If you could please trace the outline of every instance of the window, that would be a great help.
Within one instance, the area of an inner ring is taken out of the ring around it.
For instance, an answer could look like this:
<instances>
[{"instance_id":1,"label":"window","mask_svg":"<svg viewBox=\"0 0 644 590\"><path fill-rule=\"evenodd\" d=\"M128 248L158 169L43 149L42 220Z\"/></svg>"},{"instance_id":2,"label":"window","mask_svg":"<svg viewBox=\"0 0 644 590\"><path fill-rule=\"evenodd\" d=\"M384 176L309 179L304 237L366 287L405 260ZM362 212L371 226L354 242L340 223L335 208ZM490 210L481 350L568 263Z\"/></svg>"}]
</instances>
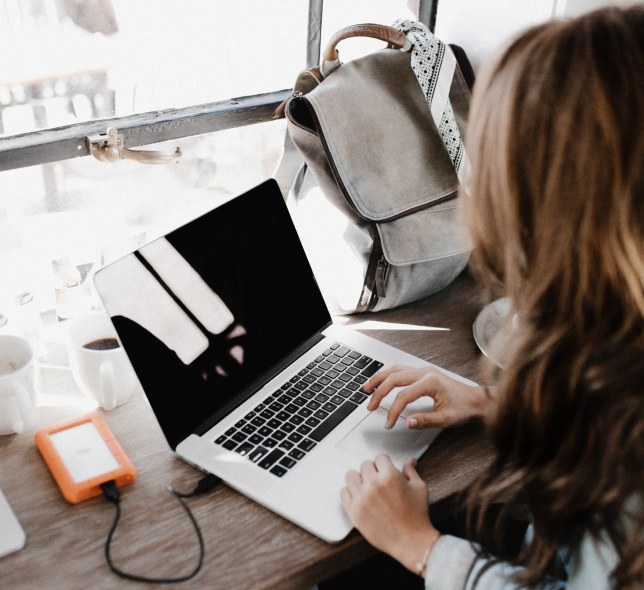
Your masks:
<instances>
[{"instance_id":1,"label":"window","mask_svg":"<svg viewBox=\"0 0 644 590\"><path fill-rule=\"evenodd\" d=\"M282 0L270 4L264 0L189 0L185 2L153 0L0 0L0 315L0 330L28 332L37 342L42 328L97 304L89 288L92 270L142 243L185 222L271 175L278 161L285 131L284 120L271 120L272 111L287 96L298 71L319 61L320 41L343 26L360 22L392 23L398 17L431 19L434 1L362 0L348 3L337 0ZM183 155L177 163L153 166L125 160L110 165L90 157L86 136L105 133L109 125L124 133L126 148L170 151L180 146ZM345 60L383 44L348 39L342 53Z\"/></svg>"}]
</instances>

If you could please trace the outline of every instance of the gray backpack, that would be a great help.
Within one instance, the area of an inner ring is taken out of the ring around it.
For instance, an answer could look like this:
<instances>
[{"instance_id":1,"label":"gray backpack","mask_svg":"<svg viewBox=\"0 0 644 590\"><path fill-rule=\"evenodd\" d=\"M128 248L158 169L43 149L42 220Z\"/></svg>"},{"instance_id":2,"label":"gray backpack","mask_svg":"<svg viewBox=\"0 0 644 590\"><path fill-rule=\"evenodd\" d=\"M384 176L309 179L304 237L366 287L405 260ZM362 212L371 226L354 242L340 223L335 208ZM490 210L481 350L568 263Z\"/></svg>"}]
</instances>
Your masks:
<instances>
[{"instance_id":1,"label":"gray backpack","mask_svg":"<svg viewBox=\"0 0 644 590\"><path fill-rule=\"evenodd\" d=\"M467 265L471 246L459 214L457 169L454 157L458 145L450 153L450 140L464 138L470 95L473 73L463 50L453 46L451 55L457 62L448 83L451 118L440 131L419 81L420 76L412 70L408 38L397 29L375 25L357 25L338 32L328 44L321 66L305 70L297 77L292 96L275 112L286 115L288 131L284 157L275 176L286 197L292 192L291 211L324 296L333 312L341 314L388 309L426 297L449 285ZM335 48L340 39L361 34L387 40L389 47L341 65ZM299 154L305 165L295 175L293 154Z\"/></svg>"}]
</instances>

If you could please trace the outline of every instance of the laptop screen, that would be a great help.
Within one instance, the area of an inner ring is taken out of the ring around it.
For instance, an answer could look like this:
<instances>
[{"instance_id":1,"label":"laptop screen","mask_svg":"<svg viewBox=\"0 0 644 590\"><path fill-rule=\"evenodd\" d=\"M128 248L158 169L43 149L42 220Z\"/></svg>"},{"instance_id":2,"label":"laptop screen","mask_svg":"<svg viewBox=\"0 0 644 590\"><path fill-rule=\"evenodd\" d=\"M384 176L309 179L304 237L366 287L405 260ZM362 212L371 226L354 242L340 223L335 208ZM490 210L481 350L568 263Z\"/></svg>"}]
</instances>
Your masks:
<instances>
[{"instance_id":1,"label":"laptop screen","mask_svg":"<svg viewBox=\"0 0 644 590\"><path fill-rule=\"evenodd\" d=\"M328 325L331 319L277 184L271 179L98 271L95 277L95 285L169 444L173 449L199 426L239 405L258 384L259 379Z\"/></svg>"}]
</instances>

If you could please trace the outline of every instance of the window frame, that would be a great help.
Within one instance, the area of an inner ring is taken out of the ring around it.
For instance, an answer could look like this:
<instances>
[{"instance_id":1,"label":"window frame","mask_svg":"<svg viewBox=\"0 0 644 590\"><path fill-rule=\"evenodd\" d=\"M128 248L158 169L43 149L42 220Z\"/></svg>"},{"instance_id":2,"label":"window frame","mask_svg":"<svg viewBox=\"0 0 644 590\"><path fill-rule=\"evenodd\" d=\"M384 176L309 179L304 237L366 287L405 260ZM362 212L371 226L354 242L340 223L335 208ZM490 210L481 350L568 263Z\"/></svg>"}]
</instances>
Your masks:
<instances>
[{"instance_id":1,"label":"window frame","mask_svg":"<svg viewBox=\"0 0 644 590\"><path fill-rule=\"evenodd\" d=\"M121 117L101 119L54 128L40 130L0 138L0 171L56 162L90 155L88 136L105 133L108 127L115 127L123 134L125 147L136 147L273 120L273 113L278 105L291 94L290 88L265 93L186 107L147 112ZM323 0L309 0L306 67L317 65L321 54L321 33L323 9ZM438 0L419 0L419 20L434 31Z\"/></svg>"}]
</instances>

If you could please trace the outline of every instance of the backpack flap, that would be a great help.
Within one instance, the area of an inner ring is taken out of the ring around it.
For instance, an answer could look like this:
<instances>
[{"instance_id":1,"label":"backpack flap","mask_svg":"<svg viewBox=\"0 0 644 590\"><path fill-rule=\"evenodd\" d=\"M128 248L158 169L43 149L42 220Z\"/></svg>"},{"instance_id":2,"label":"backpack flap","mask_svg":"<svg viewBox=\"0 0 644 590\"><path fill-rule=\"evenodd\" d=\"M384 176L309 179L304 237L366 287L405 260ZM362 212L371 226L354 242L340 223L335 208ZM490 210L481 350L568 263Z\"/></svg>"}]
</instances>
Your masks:
<instances>
[{"instance_id":1,"label":"backpack flap","mask_svg":"<svg viewBox=\"0 0 644 590\"><path fill-rule=\"evenodd\" d=\"M344 211L348 204L354 214L364 221L377 223L384 254L390 264L402 265L421 262L468 249L466 242L454 245L455 206L458 182L454 169L431 115L409 62L409 54L393 49L385 49L342 65L306 95L295 112L305 113L299 119L307 125L314 126L322 143L335 180L342 192L345 203L334 203ZM453 84L455 93L470 93L464 80L456 75ZM456 118L464 121L466 111ZM467 109L467 100L459 102Z\"/></svg>"}]
</instances>

